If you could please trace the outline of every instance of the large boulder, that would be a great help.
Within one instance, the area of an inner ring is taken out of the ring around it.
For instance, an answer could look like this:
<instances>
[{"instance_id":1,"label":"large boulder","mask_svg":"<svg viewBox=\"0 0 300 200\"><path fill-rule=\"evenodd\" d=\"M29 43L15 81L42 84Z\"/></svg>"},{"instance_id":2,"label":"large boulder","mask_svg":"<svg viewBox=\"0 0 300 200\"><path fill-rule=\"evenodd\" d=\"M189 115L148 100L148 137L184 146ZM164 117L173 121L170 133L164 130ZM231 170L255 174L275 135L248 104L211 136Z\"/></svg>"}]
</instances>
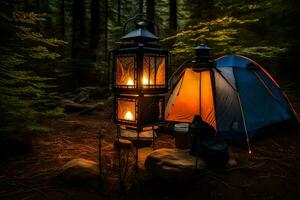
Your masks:
<instances>
[{"instance_id":1,"label":"large boulder","mask_svg":"<svg viewBox=\"0 0 300 200\"><path fill-rule=\"evenodd\" d=\"M167 182L187 182L193 179L194 175L197 170L203 169L206 167L206 163L200 158L198 158L197 169L196 168L196 157L189 154L188 150L162 148L154 151L147 156L145 163L145 167L147 171L152 177L161 179Z\"/></svg>"},{"instance_id":2,"label":"large boulder","mask_svg":"<svg viewBox=\"0 0 300 200\"><path fill-rule=\"evenodd\" d=\"M84 159L82 158L78 158L70 161L63 166L58 176L62 181L68 185L82 186L89 185L93 185L98 183L100 179L99 174L99 169L97 163L93 161Z\"/></svg>"}]
</instances>

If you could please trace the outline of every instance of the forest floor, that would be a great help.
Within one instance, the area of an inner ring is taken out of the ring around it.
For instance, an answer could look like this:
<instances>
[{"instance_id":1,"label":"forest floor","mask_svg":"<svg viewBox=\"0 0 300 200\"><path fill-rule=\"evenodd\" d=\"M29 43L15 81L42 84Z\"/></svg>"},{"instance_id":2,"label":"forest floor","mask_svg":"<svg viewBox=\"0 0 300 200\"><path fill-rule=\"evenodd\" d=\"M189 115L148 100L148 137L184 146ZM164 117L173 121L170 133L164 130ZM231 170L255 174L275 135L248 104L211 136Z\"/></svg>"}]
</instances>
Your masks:
<instances>
[{"instance_id":1,"label":"forest floor","mask_svg":"<svg viewBox=\"0 0 300 200\"><path fill-rule=\"evenodd\" d=\"M108 104L104 111L95 111L87 115L69 114L62 118L47 122L51 132L37 135L33 138L33 149L29 154L9 159L0 163L0 200L16 199L20 200L31 199L53 199L57 200L64 199L84 199L88 200L97 199L300 199L300 129L286 130L263 139L252 145L253 154L250 156L245 149L230 147L230 155L237 160L237 166L229 169L210 169L205 173L199 174L199 179L189 184L179 185L167 185L150 179L137 177L126 192L119 192L119 185L117 169L117 154L113 144L115 140L116 130L112 120L112 105ZM66 186L56 178L62 166L69 161L75 158L84 158L98 162L99 158L98 138L100 133L102 134L103 174L106 179L106 184L82 187ZM175 140L167 133L159 133L155 148L166 147L174 147ZM293 100L294 107L299 115L300 112L300 100Z\"/></svg>"}]
</instances>

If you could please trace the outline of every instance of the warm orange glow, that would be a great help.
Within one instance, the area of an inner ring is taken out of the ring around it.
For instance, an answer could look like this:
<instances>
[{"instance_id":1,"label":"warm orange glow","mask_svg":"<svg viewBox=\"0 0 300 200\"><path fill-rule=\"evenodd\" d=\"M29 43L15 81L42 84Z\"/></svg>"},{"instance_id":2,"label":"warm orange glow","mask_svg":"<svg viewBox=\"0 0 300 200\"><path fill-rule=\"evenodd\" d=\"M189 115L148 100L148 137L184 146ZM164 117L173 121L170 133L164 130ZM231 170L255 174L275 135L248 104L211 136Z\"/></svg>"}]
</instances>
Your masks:
<instances>
[{"instance_id":1,"label":"warm orange glow","mask_svg":"<svg viewBox=\"0 0 300 200\"><path fill-rule=\"evenodd\" d=\"M143 84L146 85L148 84L148 79L144 77L143 78Z\"/></svg>"},{"instance_id":2,"label":"warm orange glow","mask_svg":"<svg viewBox=\"0 0 300 200\"><path fill-rule=\"evenodd\" d=\"M133 120L133 116L131 112L129 111L127 111L124 118L127 120Z\"/></svg>"},{"instance_id":3,"label":"warm orange glow","mask_svg":"<svg viewBox=\"0 0 300 200\"><path fill-rule=\"evenodd\" d=\"M135 116L136 110L136 102L131 100L119 98L117 101L118 101L117 109L117 118L120 120L125 120L133 122L137 121L136 120Z\"/></svg>"},{"instance_id":4,"label":"warm orange glow","mask_svg":"<svg viewBox=\"0 0 300 200\"><path fill-rule=\"evenodd\" d=\"M214 105L213 91L211 83L210 71L202 71L198 72L188 68L185 72L183 76L174 89L172 94L166 107L166 120L170 121L185 122L191 122L195 115L201 115L202 119L211 125L216 128L215 110Z\"/></svg>"},{"instance_id":5,"label":"warm orange glow","mask_svg":"<svg viewBox=\"0 0 300 200\"><path fill-rule=\"evenodd\" d=\"M134 85L133 81L131 81L133 80L129 78L127 82L127 85Z\"/></svg>"},{"instance_id":6,"label":"warm orange glow","mask_svg":"<svg viewBox=\"0 0 300 200\"><path fill-rule=\"evenodd\" d=\"M115 83L117 87L122 86L134 85L134 79L132 79L134 76L134 67L135 65L134 56L117 56L116 61L116 68L115 77L116 81ZM131 82L129 81L132 80ZM131 83L132 81L132 85Z\"/></svg>"}]
</instances>

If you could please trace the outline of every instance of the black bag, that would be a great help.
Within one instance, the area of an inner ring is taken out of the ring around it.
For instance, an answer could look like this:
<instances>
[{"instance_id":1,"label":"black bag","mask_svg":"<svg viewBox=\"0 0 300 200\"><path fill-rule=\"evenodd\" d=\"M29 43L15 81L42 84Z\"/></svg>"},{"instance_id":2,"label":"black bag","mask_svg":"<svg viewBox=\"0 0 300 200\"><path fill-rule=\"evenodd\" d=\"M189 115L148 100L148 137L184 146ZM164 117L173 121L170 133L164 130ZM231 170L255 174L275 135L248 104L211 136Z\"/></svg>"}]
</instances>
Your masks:
<instances>
[{"instance_id":1,"label":"black bag","mask_svg":"<svg viewBox=\"0 0 300 200\"><path fill-rule=\"evenodd\" d=\"M219 168L225 167L229 159L228 146L228 144L224 141L219 139L213 138L215 139L210 138L212 139L203 140L199 142L199 153L198 155L206 161L209 166L211 166Z\"/></svg>"},{"instance_id":2,"label":"black bag","mask_svg":"<svg viewBox=\"0 0 300 200\"><path fill-rule=\"evenodd\" d=\"M214 138L216 133L215 129L210 125L202 120L201 116L197 115L196 115L190 125L189 132L192 136L192 142L190 154L195 156L198 155L199 155L200 143L203 140L207 140L211 138Z\"/></svg>"}]
</instances>

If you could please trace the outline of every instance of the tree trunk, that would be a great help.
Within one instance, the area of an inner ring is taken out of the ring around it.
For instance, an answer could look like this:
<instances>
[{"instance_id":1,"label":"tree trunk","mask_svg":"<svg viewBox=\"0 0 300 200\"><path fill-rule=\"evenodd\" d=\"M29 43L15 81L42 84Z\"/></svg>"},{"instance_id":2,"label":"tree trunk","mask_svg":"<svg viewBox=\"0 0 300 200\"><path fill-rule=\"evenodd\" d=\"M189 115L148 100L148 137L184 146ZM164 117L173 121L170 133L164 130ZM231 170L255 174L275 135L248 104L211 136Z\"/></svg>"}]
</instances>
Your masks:
<instances>
[{"instance_id":1,"label":"tree trunk","mask_svg":"<svg viewBox=\"0 0 300 200\"><path fill-rule=\"evenodd\" d=\"M143 0L139 0L139 13L143 13L143 3L144 1Z\"/></svg>"},{"instance_id":2,"label":"tree trunk","mask_svg":"<svg viewBox=\"0 0 300 200\"><path fill-rule=\"evenodd\" d=\"M40 2L41 4L40 0L36 0L34 6L34 10L32 11L39 13L41 12L41 6ZM38 21L36 23L36 30L37 32L41 32L41 23L42 22Z\"/></svg>"},{"instance_id":3,"label":"tree trunk","mask_svg":"<svg viewBox=\"0 0 300 200\"><path fill-rule=\"evenodd\" d=\"M107 60L108 48L108 41L107 43L108 37L108 0L105 0L105 60Z\"/></svg>"},{"instance_id":4,"label":"tree trunk","mask_svg":"<svg viewBox=\"0 0 300 200\"><path fill-rule=\"evenodd\" d=\"M86 56L87 56L85 51L83 51L85 35L85 1L83 0L73 0L72 15L72 62L74 77L77 82L76 85L78 87L85 85L87 81L89 70L85 64L84 66L82 60L86 58Z\"/></svg>"},{"instance_id":5,"label":"tree trunk","mask_svg":"<svg viewBox=\"0 0 300 200\"><path fill-rule=\"evenodd\" d=\"M85 7L84 0L73 0L73 11L72 16L73 14L72 23L72 56L75 60L80 53L81 52L79 52L84 40L85 36Z\"/></svg>"},{"instance_id":6,"label":"tree trunk","mask_svg":"<svg viewBox=\"0 0 300 200\"><path fill-rule=\"evenodd\" d=\"M147 0L146 3L146 8L147 6L146 13L146 14L154 20L155 18L155 0ZM154 33L154 24L150 24L148 27L149 31L152 31L150 32Z\"/></svg>"},{"instance_id":7,"label":"tree trunk","mask_svg":"<svg viewBox=\"0 0 300 200\"><path fill-rule=\"evenodd\" d=\"M29 11L29 0L24 0L24 11L27 12Z\"/></svg>"},{"instance_id":8,"label":"tree trunk","mask_svg":"<svg viewBox=\"0 0 300 200\"><path fill-rule=\"evenodd\" d=\"M121 0L118 0L117 11L117 21L118 27L120 25L121 17Z\"/></svg>"},{"instance_id":9,"label":"tree trunk","mask_svg":"<svg viewBox=\"0 0 300 200\"><path fill-rule=\"evenodd\" d=\"M107 47L108 31L108 27L107 29L108 23L108 0L101 0L100 3L100 25L101 23L100 32L100 40L99 47L103 47L99 49L99 51L100 55L99 55L101 60L104 61L106 60L107 52Z\"/></svg>"},{"instance_id":10,"label":"tree trunk","mask_svg":"<svg viewBox=\"0 0 300 200\"><path fill-rule=\"evenodd\" d=\"M177 0L169 0L169 11L170 15L169 20L169 27L171 31L176 31L177 29Z\"/></svg>"},{"instance_id":11,"label":"tree trunk","mask_svg":"<svg viewBox=\"0 0 300 200\"><path fill-rule=\"evenodd\" d=\"M190 0L191 8L191 13L190 20L197 19L195 18L206 19L211 19L213 18L212 13L207 13L207 11L213 7L213 1L211 0Z\"/></svg>"},{"instance_id":12,"label":"tree trunk","mask_svg":"<svg viewBox=\"0 0 300 200\"><path fill-rule=\"evenodd\" d=\"M91 3L91 21L90 27L91 25L90 34L90 45L92 60L94 63L97 59L97 49L99 45L100 35L100 13L100 4L99 0L92 0Z\"/></svg>"},{"instance_id":13,"label":"tree trunk","mask_svg":"<svg viewBox=\"0 0 300 200\"><path fill-rule=\"evenodd\" d=\"M52 22L51 13L49 5L50 4L50 0L38 0L40 1L39 6L39 12L45 14L45 22L43 22L40 24L40 28L42 33L48 36L50 36L52 32Z\"/></svg>"},{"instance_id":14,"label":"tree trunk","mask_svg":"<svg viewBox=\"0 0 300 200\"><path fill-rule=\"evenodd\" d=\"M105 43L104 50L104 57L105 55L104 59L107 64L108 58L108 8L109 10L108 5L108 0L105 0L105 36L104 45ZM109 80L110 80L109 76L106 76L107 80L105 81L107 85L108 87L109 85ZM109 71L109 65L107 65L106 70Z\"/></svg>"},{"instance_id":15,"label":"tree trunk","mask_svg":"<svg viewBox=\"0 0 300 200\"><path fill-rule=\"evenodd\" d=\"M60 11L59 10L60 24L60 31L61 39L65 39L65 0L61 0Z\"/></svg>"}]
</instances>

